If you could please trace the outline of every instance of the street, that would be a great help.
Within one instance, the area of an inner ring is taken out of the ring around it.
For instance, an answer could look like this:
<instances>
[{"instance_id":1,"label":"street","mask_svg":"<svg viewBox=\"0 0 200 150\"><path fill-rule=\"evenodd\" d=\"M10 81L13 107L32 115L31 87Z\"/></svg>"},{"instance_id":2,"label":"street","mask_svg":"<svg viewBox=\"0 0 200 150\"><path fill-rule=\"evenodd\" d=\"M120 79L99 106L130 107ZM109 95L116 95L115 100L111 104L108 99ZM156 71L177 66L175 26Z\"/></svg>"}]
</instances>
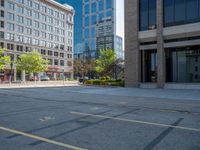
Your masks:
<instances>
[{"instance_id":1,"label":"street","mask_svg":"<svg viewBox=\"0 0 200 150\"><path fill-rule=\"evenodd\" d=\"M116 88L106 87L80 86L70 86L68 87L43 87L22 88L0 89L0 150L79 150L171 150L200 150L200 91L196 90L181 90L159 89Z\"/></svg>"}]
</instances>

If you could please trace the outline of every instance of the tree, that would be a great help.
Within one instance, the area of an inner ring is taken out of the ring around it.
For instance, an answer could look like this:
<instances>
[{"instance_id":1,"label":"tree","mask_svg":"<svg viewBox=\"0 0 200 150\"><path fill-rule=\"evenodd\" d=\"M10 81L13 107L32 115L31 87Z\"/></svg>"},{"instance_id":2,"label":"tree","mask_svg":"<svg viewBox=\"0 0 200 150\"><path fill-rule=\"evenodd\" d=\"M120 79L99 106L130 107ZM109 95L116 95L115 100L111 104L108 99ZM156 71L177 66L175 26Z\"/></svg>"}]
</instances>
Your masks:
<instances>
[{"instance_id":1,"label":"tree","mask_svg":"<svg viewBox=\"0 0 200 150\"><path fill-rule=\"evenodd\" d=\"M19 56L19 58L16 62L16 66L18 70L22 71L26 71L28 73L34 73L34 74L45 71L45 69L46 71L48 67L47 64L48 66L48 61L44 59L43 59L41 54L37 52L27 52Z\"/></svg>"},{"instance_id":2,"label":"tree","mask_svg":"<svg viewBox=\"0 0 200 150\"><path fill-rule=\"evenodd\" d=\"M3 70L6 64L8 64L10 61L10 56L4 56L3 53L4 55L4 51L1 47L0 52L0 70Z\"/></svg>"},{"instance_id":3,"label":"tree","mask_svg":"<svg viewBox=\"0 0 200 150\"><path fill-rule=\"evenodd\" d=\"M104 77L107 76L112 77L114 76L115 68L115 61L117 60L116 55L114 51L115 50L109 49L104 49L100 50L100 54L99 57L96 61L96 66L95 68L98 74L99 72L100 76Z\"/></svg>"},{"instance_id":4,"label":"tree","mask_svg":"<svg viewBox=\"0 0 200 150\"><path fill-rule=\"evenodd\" d=\"M95 68L95 61L91 59L74 59L74 75L76 76L83 77L87 76L91 78L94 76Z\"/></svg>"}]
</instances>

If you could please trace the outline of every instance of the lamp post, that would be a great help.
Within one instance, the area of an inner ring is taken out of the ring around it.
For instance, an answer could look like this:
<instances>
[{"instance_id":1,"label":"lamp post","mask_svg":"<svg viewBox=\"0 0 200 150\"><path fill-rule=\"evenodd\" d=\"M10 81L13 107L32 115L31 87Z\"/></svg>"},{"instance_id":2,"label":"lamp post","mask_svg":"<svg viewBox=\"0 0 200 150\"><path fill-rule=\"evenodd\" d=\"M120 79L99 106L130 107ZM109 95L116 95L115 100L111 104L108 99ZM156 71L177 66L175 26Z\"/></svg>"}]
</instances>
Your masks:
<instances>
[{"instance_id":1,"label":"lamp post","mask_svg":"<svg viewBox=\"0 0 200 150\"><path fill-rule=\"evenodd\" d=\"M13 71L12 73L13 67L13 62L11 62L10 65L11 70L10 71L10 78L9 76L10 80L10 85L12 81L12 75Z\"/></svg>"}]
</instances>

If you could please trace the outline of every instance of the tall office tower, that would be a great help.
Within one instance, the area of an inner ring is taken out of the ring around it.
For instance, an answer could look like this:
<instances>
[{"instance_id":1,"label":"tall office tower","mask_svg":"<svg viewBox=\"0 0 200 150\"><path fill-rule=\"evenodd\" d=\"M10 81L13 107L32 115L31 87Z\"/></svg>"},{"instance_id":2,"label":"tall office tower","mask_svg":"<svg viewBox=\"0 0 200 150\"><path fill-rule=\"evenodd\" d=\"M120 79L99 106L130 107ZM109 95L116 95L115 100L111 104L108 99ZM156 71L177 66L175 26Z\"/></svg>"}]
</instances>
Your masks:
<instances>
[{"instance_id":1,"label":"tall office tower","mask_svg":"<svg viewBox=\"0 0 200 150\"><path fill-rule=\"evenodd\" d=\"M119 40L120 36L123 40L124 34L124 10L123 12L124 6L124 0L83 0L83 7L82 5L83 13L83 17L82 15L83 21L82 29L84 48L84 57L87 58L94 58L98 57L99 51L102 48L110 48L115 50L117 54L119 54L123 53L123 45L119 46L119 44L123 44L123 42L119 42ZM118 58L124 56L122 55L118 55Z\"/></svg>"},{"instance_id":2,"label":"tall office tower","mask_svg":"<svg viewBox=\"0 0 200 150\"><path fill-rule=\"evenodd\" d=\"M126 0L125 3L125 51L125 76L126 86L134 86L145 85L146 82L155 83L159 87L178 86L173 84L165 84L168 83L200 83L200 0Z\"/></svg>"},{"instance_id":3,"label":"tall office tower","mask_svg":"<svg viewBox=\"0 0 200 150\"><path fill-rule=\"evenodd\" d=\"M74 22L74 58L81 58L83 57L82 53L83 55L83 48L82 31L82 0L55 0L58 2L62 4L67 4L73 7L75 11Z\"/></svg>"},{"instance_id":4,"label":"tall office tower","mask_svg":"<svg viewBox=\"0 0 200 150\"><path fill-rule=\"evenodd\" d=\"M11 55L12 60L16 60L19 55L25 52L29 52L35 50L41 53L45 59L49 60L49 67L46 74L53 78L58 78L63 76L63 71L66 76L73 76L73 25L74 9L70 6L66 5L62 5L52 0L0 0L0 14L1 12L0 21L0 46L5 49L5 54ZM20 72L17 72L14 66L14 80L21 77ZM4 72L8 72L11 68L8 67Z\"/></svg>"}]
</instances>

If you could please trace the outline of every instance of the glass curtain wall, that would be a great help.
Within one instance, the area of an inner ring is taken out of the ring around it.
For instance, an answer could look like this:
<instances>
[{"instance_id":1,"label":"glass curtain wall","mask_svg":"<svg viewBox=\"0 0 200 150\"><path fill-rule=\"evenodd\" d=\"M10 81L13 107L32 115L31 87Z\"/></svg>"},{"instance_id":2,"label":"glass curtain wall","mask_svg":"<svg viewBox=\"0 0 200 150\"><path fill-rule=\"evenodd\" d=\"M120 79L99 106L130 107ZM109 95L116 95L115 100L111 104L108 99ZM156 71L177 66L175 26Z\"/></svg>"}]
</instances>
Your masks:
<instances>
[{"instance_id":1,"label":"glass curtain wall","mask_svg":"<svg viewBox=\"0 0 200 150\"><path fill-rule=\"evenodd\" d=\"M142 50L141 53L141 70L142 78L142 82L157 82L157 50Z\"/></svg>"},{"instance_id":2,"label":"glass curtain wall","mask_svg":"<svg viewBox=\"0 0 200 150\"><path fill-rule=\"evenodd\" d=\"M140 13L139 20L140 23L139 27L140 31L149 30L156 29L156 0L140 0L139 7L139 15Z\"/></svg>"},{"instance_id":3,"label":"glass curtain wall","mask_svg":"<svg viewBox=\"0 0 200 150\"><path fill-rule=\"evenodd\" d=\"M183 24L192 23L200 21L200 0L164 0L164 23L165 27L168 26L179 25Z\"/></svg>"},{"instance_id":4,"label":"glass curtain wall","mask_svg":"<svg viewBox=\"0 0 200 150\"><path fill-rule=\"evenodd\" d=\"M167 49L166 52L166 78L167 82L189 83L196 82L200 82L200 46L195 46L193 47L187 47L177 48Z\"/></svg>"}]
</instances>

